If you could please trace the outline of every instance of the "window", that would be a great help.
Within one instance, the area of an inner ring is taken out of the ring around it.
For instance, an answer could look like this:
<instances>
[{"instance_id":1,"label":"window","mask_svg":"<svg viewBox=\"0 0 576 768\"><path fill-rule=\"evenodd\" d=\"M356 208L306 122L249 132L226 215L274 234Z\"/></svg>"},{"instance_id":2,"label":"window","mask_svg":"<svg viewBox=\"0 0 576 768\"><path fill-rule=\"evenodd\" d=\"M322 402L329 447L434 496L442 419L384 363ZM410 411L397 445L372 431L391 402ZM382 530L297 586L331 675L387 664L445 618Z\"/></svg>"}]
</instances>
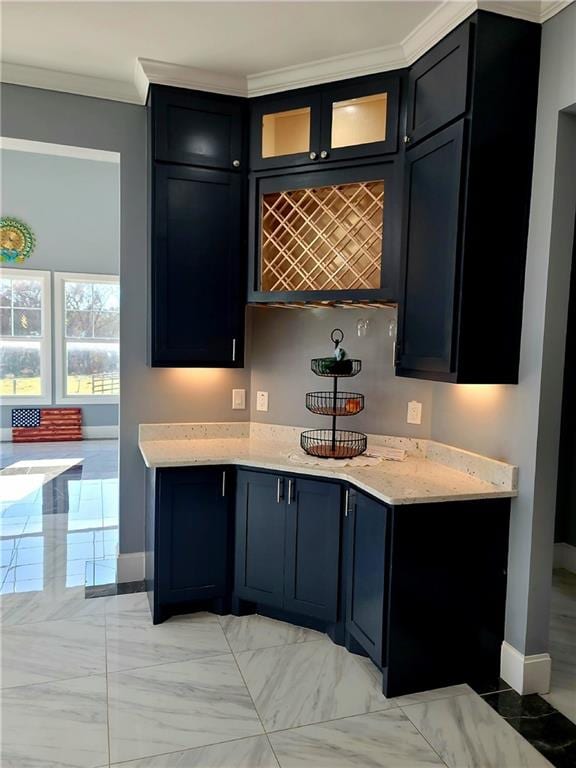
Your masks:
<instances>
[{"instance_id":1,"label":"window","mask_svg":"<svg viewBox=\"0 0 576 768\"><path fill-rule=\"evenodd\" d=\"M23 269L4 269L0 270L0 396L8 404L45 404L51 401L50 272Z\"/></svg>"},{"instance_id":2,"label":"window","mask_svg":"<svg viewBox=\"0 0 576 768\"><path fill-rule=\"evenodd\" d=\"M57 398L62 403L118 402L119 386L119 281L117 276L55 273L56 330Z\"/></svg>"}]
</instances>

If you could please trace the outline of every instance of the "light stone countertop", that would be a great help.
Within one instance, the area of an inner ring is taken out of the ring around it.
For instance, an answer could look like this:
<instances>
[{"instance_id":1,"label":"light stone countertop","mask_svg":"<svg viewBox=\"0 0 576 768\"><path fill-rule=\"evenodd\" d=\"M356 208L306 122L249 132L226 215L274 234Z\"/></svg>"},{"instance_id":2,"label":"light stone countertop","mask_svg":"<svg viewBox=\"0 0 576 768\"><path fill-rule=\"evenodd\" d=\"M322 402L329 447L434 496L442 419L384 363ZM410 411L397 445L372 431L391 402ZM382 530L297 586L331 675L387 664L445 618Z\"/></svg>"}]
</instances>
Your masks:
<instances>
[{"instance_id":1,"label":"light stone countertop","mask_svg":"<svg viewBox=\"0 0 576 768\"><path fill-rule=\"evenodd\" d=\"M384 461L370 467L300 465L289 457L300 452L298 438L301 428L232 422L217 424L152 424L140 426L139 447L147 467L158 468L191 466L234 465L327 478L349 482L358 488L391 505L513 497L517 495L517 467L509 464L428 440L369 435L368 448L386 445L405 448L409 454L404 461Z\"/></svg>"}]
</instances>

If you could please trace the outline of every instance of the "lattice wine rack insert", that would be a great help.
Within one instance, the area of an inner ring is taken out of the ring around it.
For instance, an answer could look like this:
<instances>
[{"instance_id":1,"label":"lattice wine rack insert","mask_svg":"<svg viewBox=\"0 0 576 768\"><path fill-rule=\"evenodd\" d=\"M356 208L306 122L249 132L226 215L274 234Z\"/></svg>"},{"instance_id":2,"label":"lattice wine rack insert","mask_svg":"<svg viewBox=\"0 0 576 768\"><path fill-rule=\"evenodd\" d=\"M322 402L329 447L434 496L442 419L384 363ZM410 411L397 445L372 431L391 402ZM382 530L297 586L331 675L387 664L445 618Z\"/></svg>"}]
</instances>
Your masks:
<instances>
[{"instance_id":1,"label":"lattice wine rack insert","mask_svg":"<svg viewBox=\"0 0 576 768\"><path fill-rule=\"evenodd\" d=\"M384 182L380 180L268 193L262 196L261 224L261 291L335 290L376 289L381 286L381 266L384 190Z\"/></svg>"}]
</instances>

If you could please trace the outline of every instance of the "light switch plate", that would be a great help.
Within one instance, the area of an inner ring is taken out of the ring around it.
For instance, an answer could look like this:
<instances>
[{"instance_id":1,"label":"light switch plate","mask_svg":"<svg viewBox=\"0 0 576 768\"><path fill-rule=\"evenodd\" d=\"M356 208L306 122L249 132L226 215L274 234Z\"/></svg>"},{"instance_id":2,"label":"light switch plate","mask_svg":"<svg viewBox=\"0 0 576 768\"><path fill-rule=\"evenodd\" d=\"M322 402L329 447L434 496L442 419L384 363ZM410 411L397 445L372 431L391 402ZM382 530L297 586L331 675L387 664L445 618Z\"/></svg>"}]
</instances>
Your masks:
<instances>
[{"instance_id":1,"label":"light switch plate","mask_svg":"<svg viewBox=\"0 0 576 768\"><path fill-rule=\"evenodd\" d=\"M422 414L422 403L415 401L411 401L408 403L407 414L407 423L412 424L421 424Z\"/></svg>"},{"instance_id":2,"label":"light switch plate","mask_svg":"<svg viewBox=\"0 0 576 768\"><path fill-rule=\"evenodd\" d=\"M256 411L268 411L268 392L262 391L258 391L256 399Z\"/></svg>"},{"instance_id":3,"label":"light switch plate","mask_svg":"<svg viewBox=\"0 0 576 768\"><path fill-rule=\"evenodd\" d=\"M232 389L232 409L246 409L246 389Z\"/></svg>"}]
</instances>

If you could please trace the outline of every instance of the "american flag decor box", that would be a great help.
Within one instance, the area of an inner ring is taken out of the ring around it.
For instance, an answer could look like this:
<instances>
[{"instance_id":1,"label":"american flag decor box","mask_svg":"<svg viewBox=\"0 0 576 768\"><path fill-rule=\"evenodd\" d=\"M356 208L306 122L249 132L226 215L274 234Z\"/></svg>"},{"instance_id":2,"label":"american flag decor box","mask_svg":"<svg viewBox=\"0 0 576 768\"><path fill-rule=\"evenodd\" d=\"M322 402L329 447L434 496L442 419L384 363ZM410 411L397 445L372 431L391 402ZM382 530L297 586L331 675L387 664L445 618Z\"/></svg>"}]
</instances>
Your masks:
<instances>
[{"instance_id":1,"label":"american flag decor box","mask_svg":"<svg viewBox=\"0 0 576 768\"><path fill-rule=\"evenodd\" d=\"M17 408L12 410L12 436L13 442L37 442L82 440L82 417L80 408Z\"/></svg>"}]
</instances>

